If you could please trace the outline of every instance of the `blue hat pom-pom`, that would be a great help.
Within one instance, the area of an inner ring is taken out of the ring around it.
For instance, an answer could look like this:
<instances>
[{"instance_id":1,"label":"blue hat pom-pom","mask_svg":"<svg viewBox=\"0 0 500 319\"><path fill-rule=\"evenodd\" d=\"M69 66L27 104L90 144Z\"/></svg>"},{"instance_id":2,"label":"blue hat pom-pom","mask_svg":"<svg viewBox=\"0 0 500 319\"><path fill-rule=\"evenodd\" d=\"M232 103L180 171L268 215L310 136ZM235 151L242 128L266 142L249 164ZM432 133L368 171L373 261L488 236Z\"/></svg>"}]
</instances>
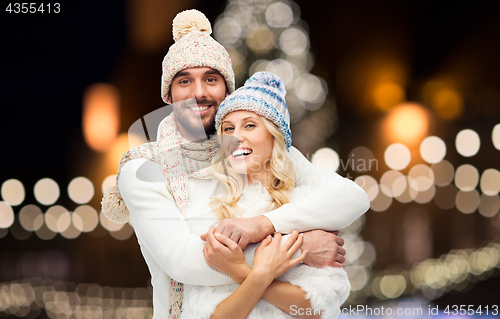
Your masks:
<instances>
[{"instance_id":1,"label":"blue hat pom-pom","mask_svg":"<svg viewBox=\"0 0 500 319\"><path fill-rule=\"evenodd\" d=\"M245 82L244 86L252 86L256 84L261 85L265 85L273 87L279 89L282 94L285 95L286 91L283 83L281 79L277 76L271 73L267 72L257 72Z\"/></svg>"}]
</instances>

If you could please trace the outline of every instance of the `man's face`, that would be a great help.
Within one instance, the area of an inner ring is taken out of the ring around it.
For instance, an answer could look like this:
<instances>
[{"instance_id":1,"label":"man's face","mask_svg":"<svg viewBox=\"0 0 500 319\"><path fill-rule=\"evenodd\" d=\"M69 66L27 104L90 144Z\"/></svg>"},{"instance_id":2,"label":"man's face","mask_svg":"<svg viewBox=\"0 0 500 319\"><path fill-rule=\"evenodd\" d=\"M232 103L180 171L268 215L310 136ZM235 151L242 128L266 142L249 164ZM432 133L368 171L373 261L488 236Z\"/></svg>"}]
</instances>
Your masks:
<instances>
[{"instance_id":1,"label":"man's face","mask_svg":"<svg viewBox=\"0 0 500 319\"><path fill-rule=\"evenodd\" d=\"M219 105L225 98L227 94L226 85L224 78L219 72L211 68L205 67L199 67L197 68L188 68L178 72L172 81L170 92L169 102L174 103L192 98L196 99L197 106L180 103L174 104L174 112L177 122L179 130L184 137L190 138L190 131L197 131L196 127L200 122L200 118L207 136L215 133L215 118Z\"/></svg>"}]
</instances>

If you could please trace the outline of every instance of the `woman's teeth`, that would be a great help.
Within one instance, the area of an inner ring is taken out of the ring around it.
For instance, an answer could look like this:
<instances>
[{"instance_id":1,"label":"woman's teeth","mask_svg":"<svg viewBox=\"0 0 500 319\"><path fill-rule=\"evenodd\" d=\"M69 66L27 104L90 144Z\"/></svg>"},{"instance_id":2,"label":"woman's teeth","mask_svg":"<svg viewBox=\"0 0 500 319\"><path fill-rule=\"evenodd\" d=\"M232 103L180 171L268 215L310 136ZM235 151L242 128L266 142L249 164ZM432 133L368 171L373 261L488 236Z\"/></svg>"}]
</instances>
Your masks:
<instances>
[{"instance_id":1,"label":"woman's teeth","mask_svg":"<svg viewBox=\"0 0 500 319\"><path fill-rule=\"evenodd\" d=\"M252 153L252 150L248 149L239 149L234 151L233 150L232 155L233 157L244 156L248 155Z\"/></svg>"}]
</instances>

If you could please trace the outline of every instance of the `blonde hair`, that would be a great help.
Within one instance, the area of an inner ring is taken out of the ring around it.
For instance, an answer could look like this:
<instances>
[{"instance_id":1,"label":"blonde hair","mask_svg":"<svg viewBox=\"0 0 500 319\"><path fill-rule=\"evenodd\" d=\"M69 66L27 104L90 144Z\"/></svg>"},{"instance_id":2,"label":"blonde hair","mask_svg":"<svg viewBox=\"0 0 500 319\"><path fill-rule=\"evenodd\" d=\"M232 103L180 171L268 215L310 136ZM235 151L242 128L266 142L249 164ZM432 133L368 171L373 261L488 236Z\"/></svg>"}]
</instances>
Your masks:
<instances>
[{"instance_id":1,"label":"blonde hair","mask_svg":"<svg viewBox=\"0 0 500 319\"><path fill-rule=\"evenodd\" d=\"M279 129L269 120L261 116L258 117L273 137L273 147L270 160L271 173L273 177L272 184L268 191L272 198L271 206L275 209L289 202L288 192L293 189L295 181L294 175L295 171L293 163L286 149L285 140L283 135ZM232 168L222 147L215 156L211 168L215 179L222 183L227 188L227 193L217 197L211 198L210 206L216 213L220 220L228 218L235 218L235 211L239 212L241 217L241 212L237 205L243 191L244 185L242 177ZM222 128L221 124L217 133L221 136Z\"/></svg>"}]
</instances>

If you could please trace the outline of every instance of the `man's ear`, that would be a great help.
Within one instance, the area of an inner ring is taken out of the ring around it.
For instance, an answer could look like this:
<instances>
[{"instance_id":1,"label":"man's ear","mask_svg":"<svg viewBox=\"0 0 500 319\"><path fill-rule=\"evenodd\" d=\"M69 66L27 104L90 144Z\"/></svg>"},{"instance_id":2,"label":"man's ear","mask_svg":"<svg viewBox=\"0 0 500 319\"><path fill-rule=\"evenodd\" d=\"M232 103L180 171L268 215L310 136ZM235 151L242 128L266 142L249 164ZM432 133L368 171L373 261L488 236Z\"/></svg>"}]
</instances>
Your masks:
<instances>
[{"instance_id":1,"label":"man's ear","mask_svg":"<svg viewBox=\"0 0 500 319\"><path fill-rule=\"evenodd\" d=\"M170 91L168 95L167 102L168 104L172 104L171 92Z\"/></svg>"}]
</instances>

